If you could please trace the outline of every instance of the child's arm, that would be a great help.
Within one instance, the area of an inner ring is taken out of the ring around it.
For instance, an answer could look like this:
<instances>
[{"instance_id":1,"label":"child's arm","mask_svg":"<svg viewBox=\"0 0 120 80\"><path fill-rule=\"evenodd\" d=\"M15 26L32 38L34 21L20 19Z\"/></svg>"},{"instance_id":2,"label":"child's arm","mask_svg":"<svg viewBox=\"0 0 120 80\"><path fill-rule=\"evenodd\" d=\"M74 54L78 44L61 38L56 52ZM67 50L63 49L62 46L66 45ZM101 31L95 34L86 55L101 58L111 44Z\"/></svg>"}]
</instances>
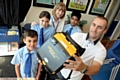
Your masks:
<instances>
[{"instance_id":1,"label":"child's arm","mask_svg":"<svg viewBox=\"0 0 120 80\"><path fill-rule=\"evenodd\" d=\"M39 80L41 72L42 66L42 64L40 60L37 62L39 62L38 65L38 72L35 80Z\"/></svg>"},{"instance_id":2,"label":"child's arm","mask_svg":"<svg viewBox=\"0 0 120 80\"><path fill-rule=\"evenodd\" d=\"M15 64L15 70L17 78L21 78L20 73L20 65L19 64Z\"/></svg>"},{"instance_id":3,"label":"child's arm","mask_svg":"<svg viewBox=\"0 0 120 80\"><path fill-rule=\"evenodd\" d=\"M39 23L37 22L33 22L32 21L31 26L34 26Z\"/></svg>"}]
</instances>

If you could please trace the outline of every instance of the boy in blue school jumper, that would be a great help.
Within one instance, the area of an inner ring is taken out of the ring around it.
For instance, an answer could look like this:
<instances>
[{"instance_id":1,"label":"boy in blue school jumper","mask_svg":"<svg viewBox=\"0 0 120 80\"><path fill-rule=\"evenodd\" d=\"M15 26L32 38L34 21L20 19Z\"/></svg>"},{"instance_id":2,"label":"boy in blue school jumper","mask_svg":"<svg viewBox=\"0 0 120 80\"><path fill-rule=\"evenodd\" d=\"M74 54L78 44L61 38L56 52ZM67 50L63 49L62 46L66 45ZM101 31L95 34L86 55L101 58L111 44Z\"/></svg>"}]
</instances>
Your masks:
<instances>
[{"instance_id":1,"label":"boy in blue school jumper","mask_svg":"<svg viewBox=\"0 0 120 80\"><path fill-rule=\"evenodd\" d=\"M35 30L36 32L37 30L38 36L38 42L37 47L43 46L41 45L46 41L52 36L53 36L53 35L55 32L55 30L53 26L49 25L50 17L50 13L47 11L42 11L39 16L39 23L35 24L37 25L31 26L31 29Z\"/></svg>"},{"instance_id":2,"label":"boy in blue school jumper","mask_svg":"<svg viewBox=\"0 0 120 80\"><path fill-rule=\"evenodd\" d=\"M63 29L63 33L64 32L68 31L68 34L71 35L77 32L80 32L81 34L82 31L77 24L78 24L79 21L81 17L81 15L79 11L73 11L71 15L70 22L70 24L66 24Z\"/></svg>"},{"instance_id":3,"label":"boy in blue school jumper","mask_svg":"<svg viewBox=\"0 0 120 80\"><path fill-rule=\"evenodd\" d=\"M28 30L24 32L23 37L23 41L25 44L25 46L24 46L17 51L12 60L11 63L15 65L15 70L17 78L35 78L35 80L39 80L41 68L42 67L42 63L38 63L37 56L37 47L36 47L38 39L38 35L36 31L32 30Z\"/></svg>"}]
</instances>

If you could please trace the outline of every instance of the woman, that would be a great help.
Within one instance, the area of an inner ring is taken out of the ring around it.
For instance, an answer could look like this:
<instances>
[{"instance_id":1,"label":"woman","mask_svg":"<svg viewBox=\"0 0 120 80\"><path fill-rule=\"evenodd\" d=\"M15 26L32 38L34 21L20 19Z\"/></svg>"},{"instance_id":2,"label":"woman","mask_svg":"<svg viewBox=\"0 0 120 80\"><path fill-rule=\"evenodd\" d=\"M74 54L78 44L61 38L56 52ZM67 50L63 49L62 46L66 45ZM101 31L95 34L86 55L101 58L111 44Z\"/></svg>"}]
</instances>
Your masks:
<instances>
[{"instance_id":1,"label":"woman","mask_svg":"<svg viewBox=\"0 0 120 80\"><path fill-rule=\"evenodd\" d=\"M60 3L57 3L52 11L51 20L50 21L50 25L52 25L55 29L56 32L62 32L65 21L64 19L66 11L66 5L62 2L58 2Z\"/></svg>"}]
</instances>

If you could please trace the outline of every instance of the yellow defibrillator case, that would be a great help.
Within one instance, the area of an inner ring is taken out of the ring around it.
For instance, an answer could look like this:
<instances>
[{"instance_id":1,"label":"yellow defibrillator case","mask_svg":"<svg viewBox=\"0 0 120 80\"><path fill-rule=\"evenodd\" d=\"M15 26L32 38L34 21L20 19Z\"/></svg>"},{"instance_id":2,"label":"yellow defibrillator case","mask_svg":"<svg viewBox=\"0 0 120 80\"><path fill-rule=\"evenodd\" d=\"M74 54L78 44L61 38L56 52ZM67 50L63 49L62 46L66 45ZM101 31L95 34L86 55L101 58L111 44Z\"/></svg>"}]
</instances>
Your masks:
<instances>
[{"instance_id":1,"label":"yellow defibrillator case","mask_svg":"<svg viewBox=\"0 0 120 80\"><path fill-rule=\"evenodd\" d=\"M63 64L67 61L65 60L72 59L72 56L75 54L80 56L84 53L85 49L80 46L75 42L74 41L67 33L61 33L63 32L54 34L54 36L47 40L38 50L38 56L41 60L43 64L46 68L51 74L54 74L61 70L63 68Z\"/></svg>"}]
</instances>

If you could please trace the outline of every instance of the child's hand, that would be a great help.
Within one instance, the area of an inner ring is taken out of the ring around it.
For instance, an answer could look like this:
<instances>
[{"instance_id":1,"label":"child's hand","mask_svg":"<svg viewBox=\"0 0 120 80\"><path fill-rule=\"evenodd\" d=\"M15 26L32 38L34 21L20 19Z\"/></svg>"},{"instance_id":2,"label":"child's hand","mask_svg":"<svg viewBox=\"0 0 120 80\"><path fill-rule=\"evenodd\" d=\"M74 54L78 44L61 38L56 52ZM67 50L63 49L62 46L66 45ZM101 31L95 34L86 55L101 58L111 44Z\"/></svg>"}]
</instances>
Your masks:
<instances>
[{"instance_id":1,"label":"child's hand","mask_svg":"<svg viewBox=\"0 0 120 80\"><path fill-rule=\"evenodd\" d=\"M32 21L31 26L35 26L37 23L38 22L33 22Z\"/></svg>"},{"instance_id":2,"label":"child's hand","mask_svg":"<svg viewBox=\"0 0 120 80\"><path fill-rule=\"evenodd\" d=\"M41 61L38 57L37 59L38 63L41 63Z\"/></svg>"},{"instance_id":3,"label":"child's hand","mask_svg":"<svg viewBox=\"0 0 120 80\"><path fill-rule=\"evenodd\" d=\"M17 78L17 80L23 80L23 78Z\"/></svg>"},{"instance_id":4,"label":"child's hand","mask_svg":"<svg viewBox=\"0 0 120 80\"><path fill-rule=\"evenodd\" d=\"M42 68L42 63L40 59L38 57L37 60L39 65L38 68L38 73L35 79L35 80L39 80Z\"/></svg>"},{"instance_id":5,"label":"child's hand","mask_svg":"<svg viewBox=\"0 0 120 80\"><path fill-rule=\"evenodd\" d=\"M38 76L36 76L35 80L39 80L40 77Z\"/></svg>"}]
</instances>

